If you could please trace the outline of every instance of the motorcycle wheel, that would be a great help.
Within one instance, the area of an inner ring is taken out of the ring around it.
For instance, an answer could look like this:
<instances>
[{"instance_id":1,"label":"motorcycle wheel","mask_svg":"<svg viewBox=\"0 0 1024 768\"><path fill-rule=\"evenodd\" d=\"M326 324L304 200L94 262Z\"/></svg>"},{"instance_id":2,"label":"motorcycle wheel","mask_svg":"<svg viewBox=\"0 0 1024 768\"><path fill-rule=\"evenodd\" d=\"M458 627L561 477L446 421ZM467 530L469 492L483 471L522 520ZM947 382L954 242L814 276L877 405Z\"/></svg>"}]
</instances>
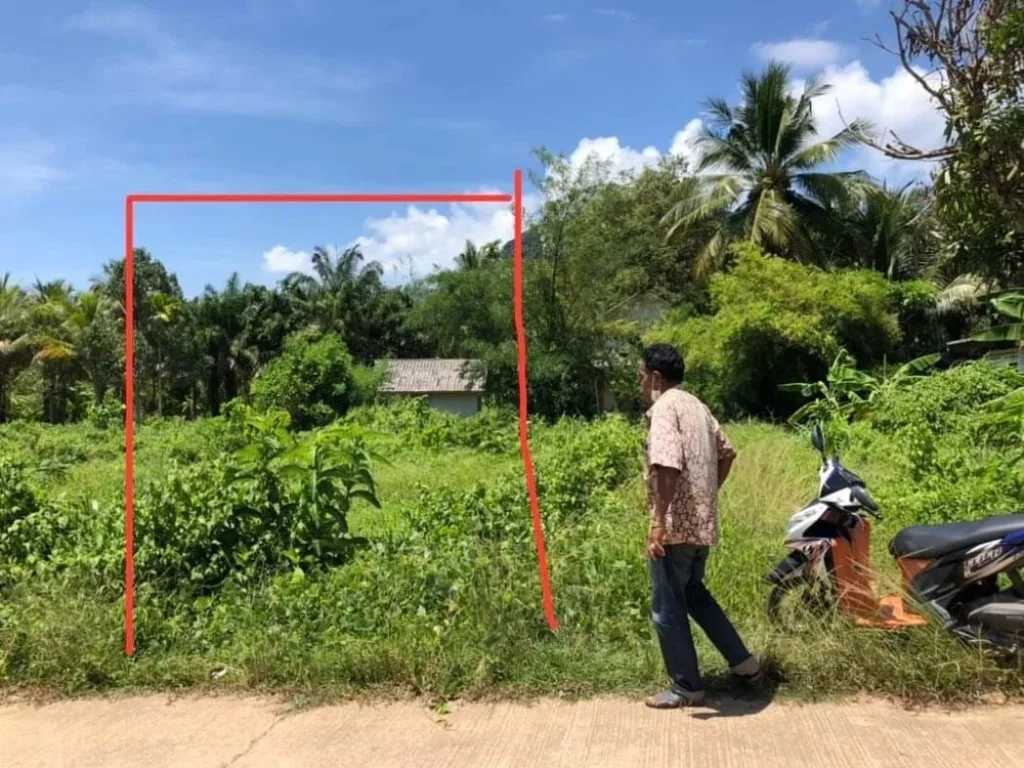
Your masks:
<instances>
[{"instance_id":1,"label":"motorcycle wheel","mask_svg":"<svg viewBox=\"0 0 1024 768\"><path fill-rule=\"evenodd\" d=\"M770 622L778 627L791 631L806 631L830 622L835 618L836 603L834 582L832 576L831 558L829 554L826 558L827 579L813 578L805 575L787 582L773 586L767 600L766 611Z\"/></svg>"}]
</instances>

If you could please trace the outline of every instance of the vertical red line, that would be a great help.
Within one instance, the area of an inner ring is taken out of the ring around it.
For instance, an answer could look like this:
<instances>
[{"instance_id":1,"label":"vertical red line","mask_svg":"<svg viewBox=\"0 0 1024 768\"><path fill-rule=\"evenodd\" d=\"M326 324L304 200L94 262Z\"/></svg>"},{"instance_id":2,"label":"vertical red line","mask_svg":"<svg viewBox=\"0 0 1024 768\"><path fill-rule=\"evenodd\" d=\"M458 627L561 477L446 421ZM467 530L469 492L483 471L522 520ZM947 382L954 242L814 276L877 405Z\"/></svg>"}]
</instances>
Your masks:
<instances>
[{"instance_id":1,"label":"vertical red line","mask_svg":"<svg viewBox=\"0 0 1024 768\"><path fill-rule=\"evenodd\" d=\"M523 461L534 532L545 615L549 627L556 631L559 626L555 613L548 571L548 565L533 461L529 441L528 412L527 345L523 309L523 227L522 170L516 170L514 176L514 311L518 351L519 423L520 448Z\"/></svg>"},{"instance_id":2,"label":"vertical red line","mask_svg":"<svg viewBox=\"0 0 1024 768\"><path fill-rule=\"evenodd\" d=\"M127 655L134 656L134 476L134 323L133 200L131 196L126 198L125 218L125 262L124 269L125 291L125 545L126 549L125 572L125 650Z\"/></svg>"}]
</instances>

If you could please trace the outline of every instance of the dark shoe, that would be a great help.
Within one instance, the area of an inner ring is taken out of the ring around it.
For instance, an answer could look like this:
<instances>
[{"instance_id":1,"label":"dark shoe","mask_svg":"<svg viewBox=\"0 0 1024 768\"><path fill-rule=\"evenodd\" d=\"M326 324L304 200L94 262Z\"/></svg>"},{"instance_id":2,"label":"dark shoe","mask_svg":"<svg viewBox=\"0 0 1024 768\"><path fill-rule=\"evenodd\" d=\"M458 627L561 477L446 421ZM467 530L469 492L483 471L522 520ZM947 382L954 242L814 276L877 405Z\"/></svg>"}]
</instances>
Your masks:
<instances>
[{"instance_id":1,"label":"dark shoe","mask_svg":"<svg viewBox=\"0 0 1024 768\"><path fill-rule=\"evenodd\" d=\"M653 709L674 709L684 707L699 706L704 702L705 696L704 691L686 692L678 691L674 689L669 689L653 696L649 698L645 701L646 706Z\"/></svg>"},{"instance_id":2,"label":"dark shoe","mask_svg":"<svg viewBox=\"0 0 1024 768\"><path fill-rule=\"evenodd\" d=\"M732 674L744 683L755 683L759 681L763 678L763 672L758 661L754 656L750 656L747 660L731 668Z\"/></svg>"}]
</instances>

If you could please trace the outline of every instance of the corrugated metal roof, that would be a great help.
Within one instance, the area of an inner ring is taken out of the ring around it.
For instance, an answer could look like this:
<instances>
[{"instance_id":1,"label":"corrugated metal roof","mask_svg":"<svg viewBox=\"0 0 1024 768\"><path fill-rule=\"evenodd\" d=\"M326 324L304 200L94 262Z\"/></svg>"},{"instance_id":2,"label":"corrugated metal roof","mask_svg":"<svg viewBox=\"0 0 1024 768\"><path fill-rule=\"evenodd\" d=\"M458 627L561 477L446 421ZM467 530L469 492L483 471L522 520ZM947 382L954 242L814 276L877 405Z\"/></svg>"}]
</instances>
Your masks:
<instances>
[{"instance_id":1,"label":"corrugated metal roof","mask_svg":"<svg viewBox=\"0 0 1024 768\"><path fill-rule=\"evenodd\" d=\"M464 359L419 359L415 360L394 360L389 362L389 378L380 390L385 393L406 394L461 393L482 394L484 390L481 377L473 374L481 367L479 361Z\"/></svg>"}]
</instances>

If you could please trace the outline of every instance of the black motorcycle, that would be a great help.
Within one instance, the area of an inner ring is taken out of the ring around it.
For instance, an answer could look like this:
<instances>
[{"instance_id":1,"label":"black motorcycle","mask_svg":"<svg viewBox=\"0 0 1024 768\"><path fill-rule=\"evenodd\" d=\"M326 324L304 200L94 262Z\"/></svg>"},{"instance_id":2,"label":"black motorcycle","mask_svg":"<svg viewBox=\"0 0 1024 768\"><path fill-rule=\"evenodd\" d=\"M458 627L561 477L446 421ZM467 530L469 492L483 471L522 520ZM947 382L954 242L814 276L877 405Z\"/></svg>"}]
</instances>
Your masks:
<instances>
[{"instance_id":1,"label":"black motorcycle","mask_svg":"<svg viewBox=\"0 0 1024 768\"><path fill-rule=\"evenodd\" d=\"M1009 514L970 522L914 526L901 531L890 541L889 552L898 560L906 593L949 631L962 638L1016 653L1024 646L1024 514ZM869 518L883 518L864 481L844 467L837 457L827 457L823 433L817 424L812 430L812 443L822 457L818 498L794 514L789 521L785 543L793 551L765 577L772 586L767 609L773 621L781 621L781 606L788 597L820 609L836 606L843 591L852 585L843 582L862 563L850 562L851 553L868 552ZM838 567L841 560L852 567Z\"/></svg>"}]
</instances>

